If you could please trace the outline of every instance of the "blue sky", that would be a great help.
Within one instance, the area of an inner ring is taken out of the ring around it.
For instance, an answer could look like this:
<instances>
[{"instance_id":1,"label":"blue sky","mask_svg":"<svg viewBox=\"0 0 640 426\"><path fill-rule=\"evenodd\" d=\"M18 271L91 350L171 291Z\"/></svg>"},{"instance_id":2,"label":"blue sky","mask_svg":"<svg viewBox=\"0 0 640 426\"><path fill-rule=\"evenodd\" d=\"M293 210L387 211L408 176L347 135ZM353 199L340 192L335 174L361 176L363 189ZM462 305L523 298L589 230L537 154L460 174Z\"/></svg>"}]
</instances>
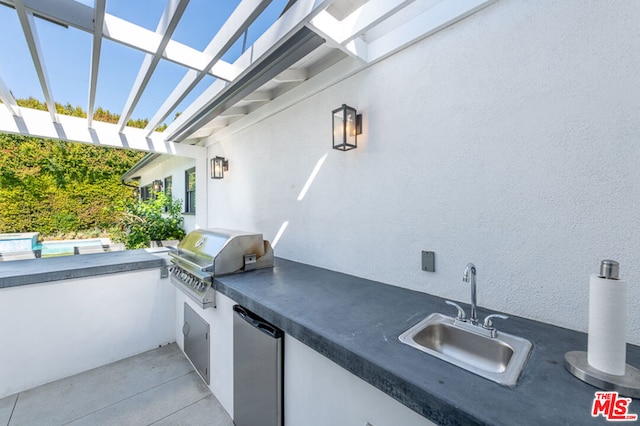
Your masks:
<instances>
[{"instance_id":1,"label":"blue sky","mask_svg":"<svg viewBox=\"0 0 640 426\"><path fill-rule=\"evenodd\" d=\"M65 28L36 18L36 25L55 102L87 108L92 35L73 28ZM17 99L31 97L45 100L15 11L11 8L0 6L0 75ZM123 108L144 57L144 53L103 39L102 51L95 105L119 114ZM232 12L240 0L191 0L172 38L199 50L203 50ZM187 71L184 67L162 60L133 113L131 118L151 118ZM154 31L166 5L166 0L107 0L107 13L124 19ZM286 0L274 0L249 30L248 46L276 20L287 2ZM174 112L181 111L215 80L208 75ZM241 38L223 59L232 62L241 54ZM93 5L93 1L81 0L83 4Z\"/></svg>"}]
</instances>

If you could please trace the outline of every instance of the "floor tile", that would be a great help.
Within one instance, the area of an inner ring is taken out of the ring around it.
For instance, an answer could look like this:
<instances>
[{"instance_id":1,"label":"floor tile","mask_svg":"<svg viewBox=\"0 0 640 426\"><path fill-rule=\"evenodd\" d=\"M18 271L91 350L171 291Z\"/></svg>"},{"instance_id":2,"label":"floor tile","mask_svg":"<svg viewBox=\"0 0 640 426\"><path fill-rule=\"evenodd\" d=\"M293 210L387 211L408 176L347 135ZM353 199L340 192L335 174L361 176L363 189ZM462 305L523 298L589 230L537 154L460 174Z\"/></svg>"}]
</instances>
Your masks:
<instances>
[{"instance_id":1,"label":"floor tile","mask_svg":"<svg viewBox=\"0 0 640 426\"><path fill-rule=\"evenodd\" d=\"M67 424L71 426L122 425L148 425L172 414L191 404L211 395L209 390L194 370L186 375L138 394Z\"/></svg>"},{"instance_id":2,"label":"floor tile","mask_svg":"<svg viewBox=\"0 0 640 426\"><path fill-rule=\"evenodd\" d=\"M229 415L218 401L212 394L200 400L193 404L188 406L173 414L153 424L153 426L198 426L202 425L215 426L234 426L233 421Z\"/></svg>"},{"instance_id":3,"label":"floor tile","mask_svg":"<svg viewBox=\"0 0 640 426\"><path fill-rule=\"evenodd\" d=\"M154 350L48 384L20 393L10 425L41 425L46 426L63 424L119 402L149 389L183 376L194 370L176 343Z\"/></svg>"},{"instance_id":4,"label":"floor tile","mask_svg":"<svg viewBox=\"0 0 640 426\"><path fill-rule=\"evenodd\" d=\"M15 404L16 398L19 396L16 394L0 399L0 426L4 426L9 424L9 420Z\"/></svg>"}]
</instances>

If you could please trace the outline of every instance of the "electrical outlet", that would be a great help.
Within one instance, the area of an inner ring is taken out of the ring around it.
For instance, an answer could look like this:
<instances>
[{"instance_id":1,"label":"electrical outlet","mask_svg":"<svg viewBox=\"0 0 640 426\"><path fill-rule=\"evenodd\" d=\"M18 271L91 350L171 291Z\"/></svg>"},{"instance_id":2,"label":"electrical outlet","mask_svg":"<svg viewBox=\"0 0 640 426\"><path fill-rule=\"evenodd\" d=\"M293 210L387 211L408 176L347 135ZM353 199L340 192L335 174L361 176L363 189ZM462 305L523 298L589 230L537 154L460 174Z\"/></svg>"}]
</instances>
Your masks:
<instances>
[{"instance_id":1,"label":"electrical outlet","mask_svg":"<svg viewBox=\"0 0 640 426\"><path fill-rule=\"evenodd\" d=\"M435 252L431 251L422 251L422 270L424 271L431 272L435 272Z\"/></svg>"}]
</instances>

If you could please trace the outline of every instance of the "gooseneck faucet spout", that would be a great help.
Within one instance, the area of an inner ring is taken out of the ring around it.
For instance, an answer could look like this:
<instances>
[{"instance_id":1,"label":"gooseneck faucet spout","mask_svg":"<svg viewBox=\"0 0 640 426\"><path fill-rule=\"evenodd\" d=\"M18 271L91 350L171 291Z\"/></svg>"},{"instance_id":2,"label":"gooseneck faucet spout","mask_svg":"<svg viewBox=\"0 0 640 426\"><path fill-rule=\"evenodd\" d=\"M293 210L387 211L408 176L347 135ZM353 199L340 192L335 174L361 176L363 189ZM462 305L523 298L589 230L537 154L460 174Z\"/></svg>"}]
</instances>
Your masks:
<instances>
[{"instance_id":1,"label":"gooseneck faucet spout","mask_svg":"<svg viewBox=\"0 0 640 426\"><path fill-rule=\"evenodd\" d=\"M463 277L463 281L471 284L471 310L470 317L469 321L474 325L478 325L477 312L476 289L476 266L472 263L468 263L464 271Z\"/></svg>"}]
</instances>

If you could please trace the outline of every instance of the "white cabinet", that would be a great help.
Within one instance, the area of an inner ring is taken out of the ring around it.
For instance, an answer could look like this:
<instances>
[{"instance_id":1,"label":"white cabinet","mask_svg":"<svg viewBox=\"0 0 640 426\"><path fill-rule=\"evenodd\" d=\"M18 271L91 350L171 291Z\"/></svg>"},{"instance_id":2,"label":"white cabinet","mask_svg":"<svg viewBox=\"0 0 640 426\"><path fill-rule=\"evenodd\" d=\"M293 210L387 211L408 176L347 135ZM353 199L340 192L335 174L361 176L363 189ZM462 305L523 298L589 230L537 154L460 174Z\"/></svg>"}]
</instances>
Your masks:
<instances>
[{"instance_id":1,"label":"white cabinet","mask_svg":"<svg viewBox=\"0 0 640 426\"><path fill-rule=\"evenodd\" d=\"M210 325L210 380L209 387L211 391L233 419L233 306L235 302L218 291L216 295L216 308L201 309L180 291L176 289L176 314L177 318L176 325L176 341L184 351L184 340L182 332L184 303L189 304L200 317Z\"/></svg>"},{"instance_id":2,"label":"white cabinet","mask_svg":"<svg viewBox=\"0 0 640 426\"><path fill-rule=\"evenodd\" d=\"M387 395L290 336L285 335L285 422L287 426L323 426L327 425L372 426L426 426L434 424Z\"/></svg>"}]
</instances>

